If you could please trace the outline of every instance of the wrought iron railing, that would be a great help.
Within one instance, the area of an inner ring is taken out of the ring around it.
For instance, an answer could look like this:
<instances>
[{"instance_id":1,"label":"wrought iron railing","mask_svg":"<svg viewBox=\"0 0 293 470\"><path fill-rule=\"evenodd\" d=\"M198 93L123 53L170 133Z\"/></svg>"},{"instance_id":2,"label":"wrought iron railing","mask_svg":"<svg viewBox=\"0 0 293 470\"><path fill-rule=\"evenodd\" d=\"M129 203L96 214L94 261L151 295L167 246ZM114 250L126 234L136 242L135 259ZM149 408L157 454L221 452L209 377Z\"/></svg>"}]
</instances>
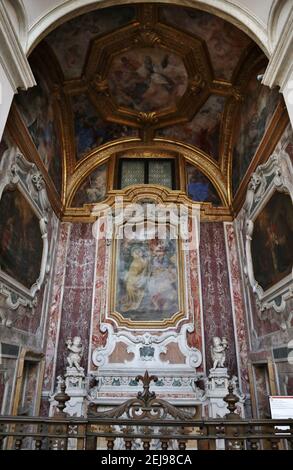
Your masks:
<instances>
[{"instance_id":1,"label":"wrought iron railing","mask_svg":"<svg viewBox=\"0 0 293 470\"><path fill-rule=\"evenodd\" d=\"M0 417L0 443L1 449L65 450L69 449L88 450L103 449L114 450L119 449L134 450L138 449L151 450L185 450L189 449L208 450L222 449L233 450L284 450L293 448L293 420L273 420L241 419L235 412L238 399L234 394L232 384L229 388L229 392L225 399L228 405L229 412L223 419L211 419L203 420L195 419L195 406L185 407L180 409L161 399L157 398L154 392L150 392L150 382L158 379L146 373L143 377L136 378L143 381L143 392L139 392L136 398L131 399L120 405L105 411L100 411L96 404L90 406L87 418L75 418L69 417L63 412L69 397L65 394L65 387L54 397L58 403L58 412L54 418L7 416Z\"/></svg>"}]
</instances>

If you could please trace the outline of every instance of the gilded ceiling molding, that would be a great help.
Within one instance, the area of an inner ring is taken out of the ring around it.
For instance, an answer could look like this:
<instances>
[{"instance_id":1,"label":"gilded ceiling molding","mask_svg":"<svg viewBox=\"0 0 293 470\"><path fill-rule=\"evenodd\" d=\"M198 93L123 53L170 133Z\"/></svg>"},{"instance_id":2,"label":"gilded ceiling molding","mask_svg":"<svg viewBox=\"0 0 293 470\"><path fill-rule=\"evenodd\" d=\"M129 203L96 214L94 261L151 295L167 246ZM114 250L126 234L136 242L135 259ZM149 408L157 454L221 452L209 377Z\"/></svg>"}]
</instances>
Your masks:
<instances>
[{"instance_id":1,"label":"gilded ceiling molding","mask_svg":"<svg viewBox=\"0 0 293 470\"><path fill-rule=\"evenodd\" d=\"M233 195L232 194L232 183L231 179L232 173L233 131L233 127L238 113L240 109L239 102L241 99L239 94L239 98L232 97L226 102L225 106L224 113L221 124L220 141L220 148L219 152L220 156L219 161L220 161L221 169L222 174L225 175L227 183L227 197L229 204L232 204Z\"/></svg>"},{"instance_id":2,"label":"gilded ceiling molding","mask_svg":"<svg viewBox=\"0 0 293 470\"><path fill-rule=\"evenodd\" d=\"M265 134L262 139L245 175L242 180L233 200L233 208L235 215L239 212L245 200L247 187L253 173L259 165L265 163L273 152L282 135L290 121L284 101L282 100L278 105Z\"/></svg>"},{"instance_id":3,"label":"gilded ceiling molding","mask_svg":"<svg viewBox=\"0 0 293 470\"><path fill-rule=\"evenodd\" d=\"M65 204L66 194L66 190L68 178L74 173L74 169L76 164L76 148L74 130L74 121L70 97L61 91L58 98L59 111L61 124L61 130L63 142L63 177L64 185L62 195L62 203Z\"/></svg>"},{"instance_id":4,"label":"gilded ceiling molding","mask_svg":"<svg viewBox=\"0 0 293 470\"><path fill-rule=\"evenodd\" d=\"M94 222L99 215L104 214L107 207L114 207L117 196L122 197L124 206L133 203L138 203L147 200L157 204L182 204L186 206L190 212L195 207L200 207L201 220L210 221L217 221L221 220L228 221L232 220L231 211L229 207L216 207L209 203L202 203L194 202L187 196L185 192L178 190L171 190L163 186L155 185L138 185L134 186L130 186L122 190L112 190L108 191L108 196L103 202L94 204L86 204L81 208L75 208L67 207L64 212L62 220L69 222Z\"/></svg>"},{"instance_id":5,"label":"gilded ceiling molding","mask_svg":"<svg viewBox=\"0 0 293 470\"><path fill-rule=\"evenodd\" d=\"M87 60L84 69L83 77L65 81L64 86L65 92L71 95L87 92L95 106L99 114L104 120L142 129L147 128L155 129L191 120L207 99L213 89L219 94L230 95L233 91L230 83L213 82L213 70L203 41L191 35L185 33L165 24L157 22L157 8L149 4L140 8L139 22L134 22L110 33L94 39L90 46ZM108 77L113 61L120 51L124 53L136 47L153 47L157 45L180 59L188 77L186 89L176 103L172 103L167 107L146 113L127 107L119 106L111 95L109 88ZM148 11L148 7L151 12L151 20L148 20Z\"/></svg>"},{"instance_id":6,"label":"gilded ceiling molding","mask_svg":"<svg viewBox=\"0 0 293 470\"><path fill-rule=\"evenodd\" d=\"M161 151L167 151L180 154L189 162L193 164L209 178L219 194L224 206L229 206L228 202L226 182L217 163L201 150L178 141L178 142L161 138L157 138L153 141L145 144L141 143L138 139L126 139L117 141L98 148L88 154L80 163L76 168L75 173L68 180L67 188L66 207L69 207L76 191L83 181L95 168L109 159L112 155L120 153L134 150L142 156L144 151L150 151L154 154Z\"/></svg>"}]
</instances>

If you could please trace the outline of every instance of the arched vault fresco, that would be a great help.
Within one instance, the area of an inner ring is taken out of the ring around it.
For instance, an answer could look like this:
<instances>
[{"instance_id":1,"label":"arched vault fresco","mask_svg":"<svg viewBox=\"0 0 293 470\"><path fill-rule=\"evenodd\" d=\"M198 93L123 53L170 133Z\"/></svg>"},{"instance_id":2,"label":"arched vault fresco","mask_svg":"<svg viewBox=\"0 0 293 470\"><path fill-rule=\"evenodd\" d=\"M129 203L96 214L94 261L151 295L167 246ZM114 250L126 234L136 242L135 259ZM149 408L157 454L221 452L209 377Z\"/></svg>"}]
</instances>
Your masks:
<instances>
[{"instance_id":1,"label":"arched vault fresco","mask_svg":"<svg viewBox=\"0 0 293 470\"><path fill-rule=\"evenodd\" d=\"M278 100L278 90L271 91L256 80L256 76L263 73L266 67L264 54L248 35L225 19L212 13L209 8L197 9L179 6L140 2L130 5L122 5L84 11L55 28L37 46L30 61L37 80L37 86L27 92L21 92L14 102L23 125L27 127L29 143L22 132L22 148L31 149L32 140L52 184L60 195L59 213L64 215L71 205L75 192L98 165L113 155L120 146L124 149L142 145L152 147L154 156L161 146L178 145L178 152L184 160L190 153L203 159L199 167L216 188L222 204L231 208L235 193L246 173L267 132L271 132L271 121L277 129L277 119L283 119L279 134L285 126L284 112L274 118ZM109 169L109 174L115 170L114 162Z\"/></svg>"}]
</instances>

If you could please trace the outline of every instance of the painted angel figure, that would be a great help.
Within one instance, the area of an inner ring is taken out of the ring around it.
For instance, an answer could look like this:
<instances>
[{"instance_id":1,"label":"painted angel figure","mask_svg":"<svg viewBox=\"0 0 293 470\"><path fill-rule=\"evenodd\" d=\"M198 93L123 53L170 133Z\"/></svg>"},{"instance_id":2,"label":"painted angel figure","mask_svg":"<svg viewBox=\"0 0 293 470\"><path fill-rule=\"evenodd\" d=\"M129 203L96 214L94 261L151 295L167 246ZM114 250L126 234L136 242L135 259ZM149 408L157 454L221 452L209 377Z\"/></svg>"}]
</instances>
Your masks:
<instances>
[{"instance_id":1,"label":"painted angel figure","mask_svg":"<svg viewBox=\"0 0 293 470\"><path fill-rule=\"evenodd\" d=\"M224 365L226 358L226 351L228 348L228 343L226 338L224 336L222 339L218 337L213 337L213 343L211 347L211 355L213 362L213 370L217 368L218 367L224 367Z\"/></svg>"},{"instance_id":2,"label":"painted angel figure","mask_svg":"<svg viewBox=\"0 0 293 470\"><path fill-rule=\"evenodd\" d=\"M74 367L79 371L83 371L83 369L80 365L81 358L83 353L83 347L81 343L81 338L77 336L73 338L73 340L69 339L66 341L67 349L70 351L67 357L67 361L69 365L70 368Z\"/></svg>"}]
</instances>

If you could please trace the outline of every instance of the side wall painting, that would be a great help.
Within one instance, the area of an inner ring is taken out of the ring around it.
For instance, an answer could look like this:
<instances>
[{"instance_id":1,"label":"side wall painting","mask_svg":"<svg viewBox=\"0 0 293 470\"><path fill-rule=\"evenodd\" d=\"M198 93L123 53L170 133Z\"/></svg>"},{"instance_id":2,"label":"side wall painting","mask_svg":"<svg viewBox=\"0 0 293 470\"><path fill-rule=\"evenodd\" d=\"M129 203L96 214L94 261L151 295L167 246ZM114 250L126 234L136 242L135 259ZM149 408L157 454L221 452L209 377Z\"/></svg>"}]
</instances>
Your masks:
<instances>
[{"instance_id":1,"label":"side wall painting","mask_svg":"<svg viewBox=\"0 0 293 470\"><path fill-rule=\"evenodd\" d=\"M292 272L293 260L293 207L290 195L278 192L275 192L267 204L254 221L254 227L251 245L252 259L255 278L264 290L266 290L278 282Z\"/></svg>"},{"instance_id":2,"label":"side wall painting","mask_svg":"<svg viewBox=\"0 0 293 470\"><path fill-rule=\"evenodd\" d=\"M0 203L0 266L3 271L24 285L29 288L35 283L39 275L41 266L43 247L43 243L40 229L39 220L23 195L18 190L10 191L8 190L3 193Z\"/></svg>"},{"instance_id":3,"label":"side wall painting","mask_svg":"<svg viewBox=\"0 0 293 470\"><path fill-rule=\"evenodd\" d=\"M190 164L186 164L186 177L187 185L186 190L187 194L193 201L204 202L209 202L217 206L221 205L221 201L218 195L216 190L213 185L207 177L201 172L197 168Z\"/></svg>"},{"instance_id":4,"label":"side wall painting","mask_svg":"<svg viewBox=\"0 0 293 470\"><path fill-rule=\"evenodd\" d=\"M264 86L256 79L257 75L263 73L264 69L254 73L249 82L243 103L242 102L239 119L234 137L233 162L233 173L232 177L233 195L237 192L238 187L248 168L262 139L264 136L280 98L279 92L276 88L272 90Z\"/></svg>"},{"instance_id":5,"label":"side wall painting","mask_svg":"<svg viewBox=\"0 0 293 470\"><path fill-rule=\"evenodd\" d=\"M62 154L60 144L60 140L56 124L56 117L53 102L54 98L42 76L34 69L34 74L38 85L26 91L20 92L16 97L16 101L17 107L43 162L51 177L57 191L60 195L62 183Z\"/></svg>"},{"instance_id":6,"label":"side wall painting","mask_svg":"<svg viewBox=\"0 0 293 470\"><path fill-rule=\"evenodd\" d=\"M108 165L104 164L100 166L89 175L80 187L76 193L72 202L71 207L81 207L85 204L96 203L101 201L106 198L107 186L107 171Z\"/></svg>"}]
</instances>

